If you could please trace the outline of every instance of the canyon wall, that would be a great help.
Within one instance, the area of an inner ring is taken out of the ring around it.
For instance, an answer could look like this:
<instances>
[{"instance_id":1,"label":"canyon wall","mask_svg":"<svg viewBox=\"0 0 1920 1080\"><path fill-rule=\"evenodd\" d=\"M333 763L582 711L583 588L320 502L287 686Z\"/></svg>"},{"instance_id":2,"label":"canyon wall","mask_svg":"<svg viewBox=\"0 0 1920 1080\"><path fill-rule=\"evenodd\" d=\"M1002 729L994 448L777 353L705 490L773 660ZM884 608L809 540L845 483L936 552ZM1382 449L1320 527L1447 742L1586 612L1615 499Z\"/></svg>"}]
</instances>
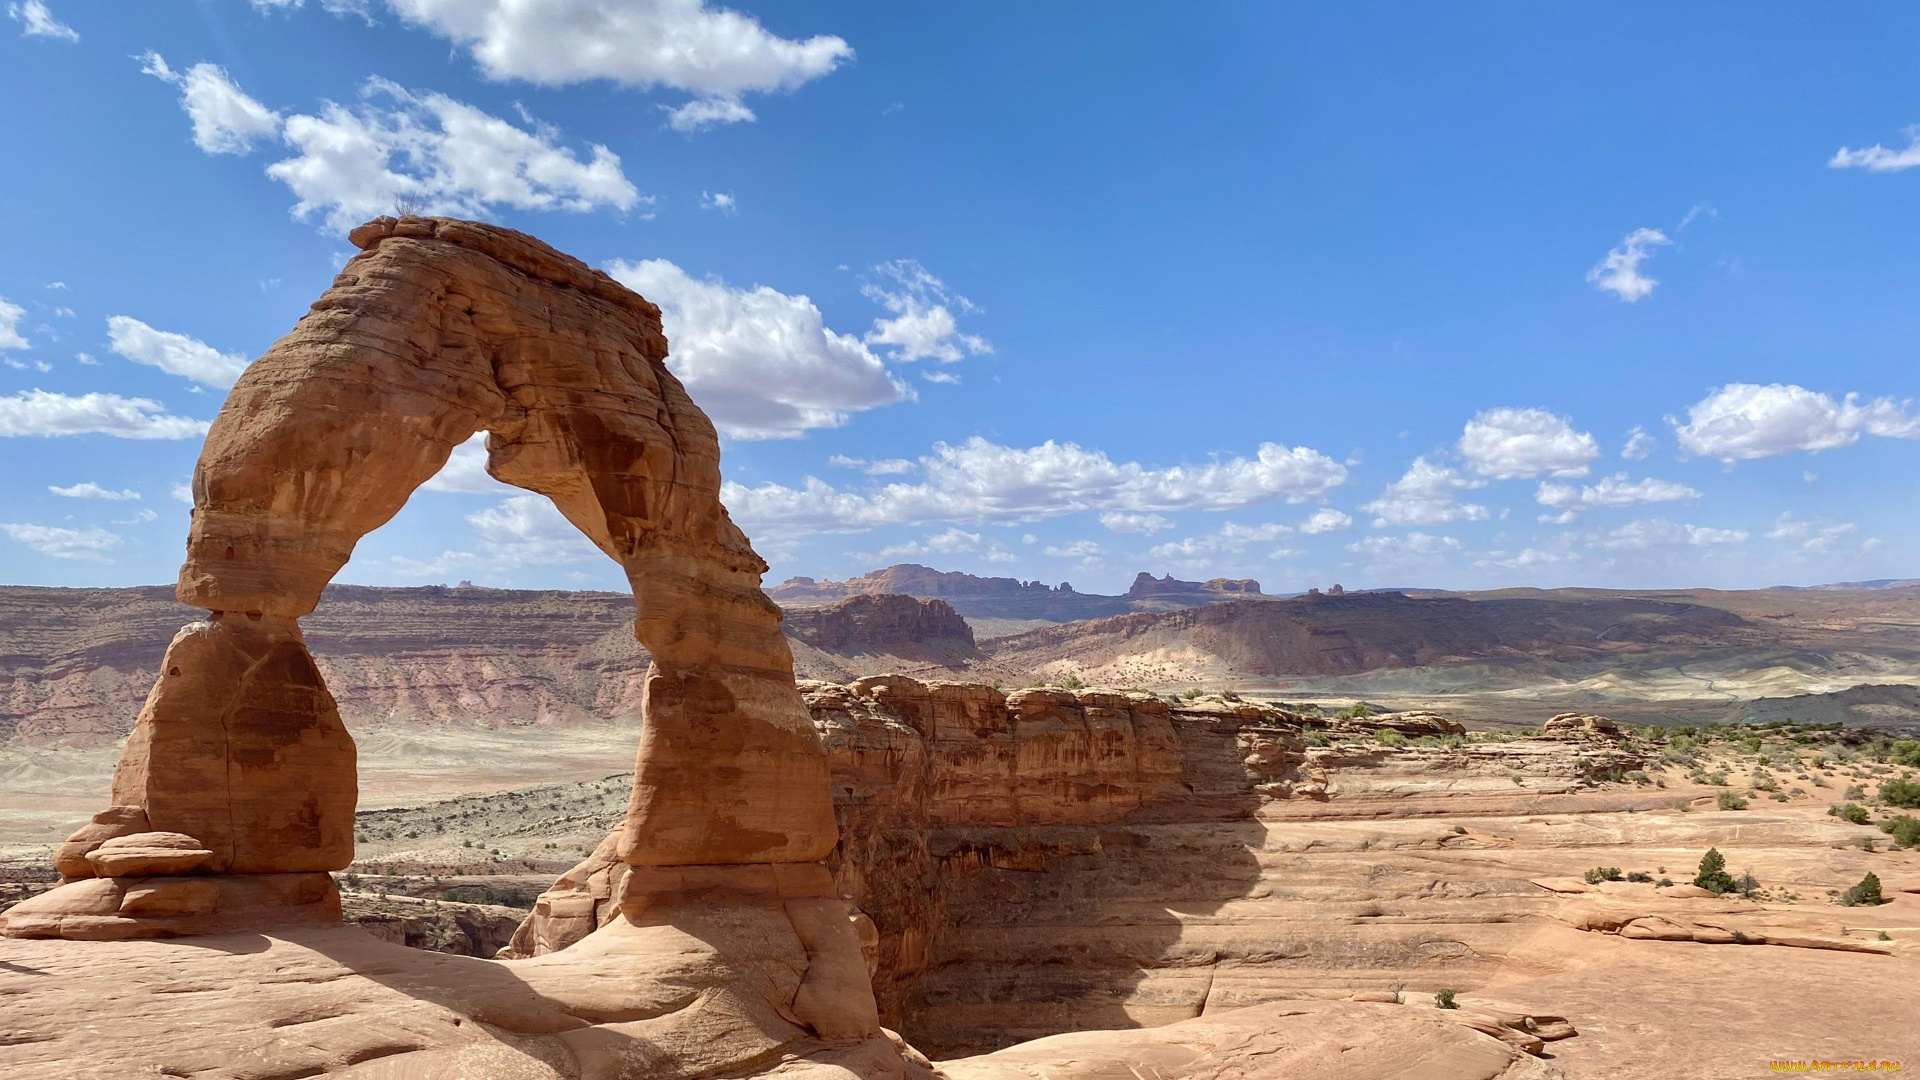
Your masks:
<instances>
[{"instance_id":1,"label":"canyon wall","mask_svg":"<svg viewBox=\"0 0 1920 1080\"><path fill-rule=\"evenodd\" d=\"M1149 694L1033 688L1005 694L991 687L884 676L843 684L801 683L830 760L842 840L830 862L840 886L876 923L875 986L884 1021L933 1056L982 1051L1058 1032L1169 1023L1218 1007L1315 994L1336 995L1448 973L1465 982L1485 961L1430 927L1354 930L1355 912L1369 898L1436 886L1371 854L1356 868L1352 852L1407 846L1405 834L1363 839L1341 824L1319 840L1280 839L1285 820L1370 821L1449 811L1502 814L1582 789L1639 764L1618 741L1582 731L1551 738L1468 744L1453 722L1425 713L1336 722L1219 697L1172 703ZM1504 906L1512 895L1544 892L1507 872L1448 884L1447 892ZM1412 829L1417 847L1467 847L1492 842L1427 822ZM1292 898L1291 925L1241 914L1279 897ZM1311 866L1277 850L1313 850ZM1385 728L1413 743L1383 745Z\"/></svg>"}]
</instances>

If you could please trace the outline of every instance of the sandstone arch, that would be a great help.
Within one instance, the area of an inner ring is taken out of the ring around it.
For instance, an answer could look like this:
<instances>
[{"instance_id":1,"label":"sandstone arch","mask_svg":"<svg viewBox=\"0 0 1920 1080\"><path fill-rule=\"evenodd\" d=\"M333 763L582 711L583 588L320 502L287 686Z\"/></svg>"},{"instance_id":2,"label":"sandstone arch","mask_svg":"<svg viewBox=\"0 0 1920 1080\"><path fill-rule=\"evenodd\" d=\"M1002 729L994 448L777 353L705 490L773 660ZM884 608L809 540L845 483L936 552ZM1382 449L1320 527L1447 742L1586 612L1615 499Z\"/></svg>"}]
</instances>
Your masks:
<instances>
[{"instance_id":1,"label":"sandstone arch","mask_svg":"<svg viewBox=\"0 0 1920 1080\"><path fill-rule=\"evenodd\" d=\"M545 495L628 574L636 604L635 636L652 654L634 788L626 821L600 854L627 867L712 867L818 862L836 843L825 758L795 685L778 609L758 588L765 566L722 507L715 429L667 368L658 308L586 265L512 230L447 219L381 218L350 234L360 249L301 322L244 373L214 422L193 478L194 513L177 595L210 614L175 637L115 776L113 807L62 849L58 866L69 879L188 871L221 875L318 875L350 863L355 792L353 748L298 630L360 538L387 521L468 436L488 431L488 471L501 480ZM296 899L325 918L330 882L307 883ZM152 849L165 859L101 861L118 848ZM118 922L144 922L122 903Z\"/></svg>"}]
</instances>

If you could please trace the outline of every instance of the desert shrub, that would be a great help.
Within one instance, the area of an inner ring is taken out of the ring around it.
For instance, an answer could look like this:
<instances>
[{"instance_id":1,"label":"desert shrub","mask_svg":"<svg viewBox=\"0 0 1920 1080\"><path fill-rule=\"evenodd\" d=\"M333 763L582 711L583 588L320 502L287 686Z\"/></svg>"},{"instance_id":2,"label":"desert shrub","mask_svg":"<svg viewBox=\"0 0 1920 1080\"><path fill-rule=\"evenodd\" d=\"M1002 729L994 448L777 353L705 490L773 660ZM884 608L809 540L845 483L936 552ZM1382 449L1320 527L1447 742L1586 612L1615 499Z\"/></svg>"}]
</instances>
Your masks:
<instances>
[{"instance_id":1,"label":"desert shrub","mask_svg":"<svg viewBox=\"0 0 1920 1080\"><path fill-rule=\"evenodd\" d=\"M1864 851L1871 852L1875 851L1874 840L1870 837L1855 837L1853 843Z\"/></svg>"},{"instance_id":2,"label":"desert shrub","mask_svg":"<svg viewBox=\"0 0 1920 1080\"><path fill-rule=\"evenodd\" d=\"M1661 888L1668 887L1674 884L1671 879L1663 876L1655 882L1656 886Z\"/></svg>"},{"instance_id":3,"label":"desert shrub","mask_svg":"<svg viewBox=\"0 0 1920 1080\"><path fill-rule=\"evenodd\" d=\"M1920 846L1920 819L1909 815L1900 815L1880 824L1881 831L1891 835L1896 845L1905 848Z\"/></svg>"},{"instance_id":4,"label":"desert shrub","mask_svg":"<svg viewBox=\"0 0 1920 1080\"><path fill-rule=\"evenodd\" d=\"M1750 944L1750 939L1742 932L1737 930L1732 932L1732 943L1739 945Z\"/></svg>"},{"instance_id":5,"label":"desert shrub","mask_svg":"<svg viewBox=\"0 0 1920 1080\"><path fill-rule=\"evenodd\" d=\"M1652 883L1654 879L1651 874L1643 871L1631 871L1626 876L1626 880L1630 882L1643 883Z\"/></svg>"},{"instance_id":6,"label":"desert shrub","mask_svg":"<svg viewBox=\"0 0 1920 1080\"><path fill-rule=\"evenodd\" d=\"M1757 878L1749 870L1743 872L1740 878L1736 880L1736 888L1744 898L1752 899L1761 887Z\"/></svg>"},{"instance_id":7,"label":"desert shrub","mask_svg":"<svg viewBox=\"0 0 1920 1080\"><path fill-rule=\"evenodd\" d=\"M1435 993L1434 998L1435 1007L1439 1009L1457 1009L1458 1007L1455 1001L1455 991L1449 988L1443 988Z\"/></svg>"},{"instance_id":8,"label":"desert shrub","mask_svg":"<svg viewBox=\"0 0 1920 1080\"><path fill-rule=\"evenodd\" d=\"M1077 676L1070 675L1059 682L1060 687L1070 690L1084 689L1087 684Z\"/></svg>"},{"instance_id":9,"label":"desert shrub","mask_svg":"<svg viewBox=\"0 0 1920 1080\"><path fill-rule=\"evenodd\" d=\"M1724 791L1717 794L1716 801L1719 809L1724 811L1733 810L1744 810L1749 806L1746 799L1731 791Z\"/></svg>"},{"instance_id":10,"label":"desert shrub","mask_svg":"<svg viewBox=\"0 0 1920 1080\"><path fill-rule=\"evenodd\" d=\"M1714 848L1710 848L1700 862L1697 875L1693 882L1695 886L1717 894L1722 894L1734 890L1737 884L1726 870L1725 857Z\"/></svg>"},{"instance_id":11,"label":"desert shrub","mask_svg":"<svg viewBox=\"0 0 1920 1080\"><path fill-rule=\"evenodd\" d=\"M1883 930L1877 932L1877 936L1876 940L1881 941L1891 941L1892 939L1888 933Z\"/></svg>"},{"instance_id":12,"label":"desert shrub","mask_svg":"<svg viewBox=\"0 0 1920 1080\"><path fill-rule=\"evenodd\" d=\"M1450 830L1453 834L1460 835L1464 835L1468 833L1468 829L1464 826L1458 825L1453 825Z\"/></svg>"},{"instance_id":13,"label":"desert shrub","mask_svg":"<svg viewBox=\"0 0 1920 1080\"><path fill-rule=\"evenodd\" d=\"M1647 772L1643 770L1630 770L1624 774L1624 779L1631 782L1642 785L1651 783L1651 778Z\"/></svg>"},{"instance_id":14,"label":"desert shrub","mask_svg":"<svg viewBox=\"0 0 1920 1080\"><path fill-rule=\"evenodd\" d=\"M1789 801L1789 796L1785 792L1775 791L1770 795L1774 801L1783 802Z\"/></svg>"},{"instance_id":15,"label":"desert shrub","mask_svg":"<svg viewBox=\"0 0 1920 1080\"><path fill-rule=\"evenodd\" d=\"M473 884L456 886L448 889L441 895L443 899L454 902L495 905L517 908L533 908L539 889L531 886Z\"/></svg>"},{"instance_id":16,"label":"desert shrub","mask_svg":"<svg viewBox=\"0 0 1920 1080\"><path fill-rule=\"evenodd\" d=\"M1856 804L1848 803L1831 806L1828 814L1857 825L1865 825L1869 823L1869 812L1863 807Z\"/></svg>"},{"instance_id":17,"label":"desert shrub","mask_svg":"<svg viewBox=\"0 0 1920 1080\"><path fill-rule=\"evenodd\" d=\"M1408 740L1404 735L1396 730L1388 728L1383 728L1376 732L1375 737L1379 744L1390 747L1404 747L1408 745Z\"/></svg>"},{"instance_id":18,"label":"desert shrub","mask_svg":"<svg viewBox=\"0 0 1920 1080\"><path fill-rule=\"evenodd\" d=\"M1603 881L1622 881L1622 871L1616 867L1594 867L1584 872L1584 880L1589 884L1597 884Z\"/></svg>"},{"instance_id":19,"label":"desert shrub","mask_svg":"<svg viewBox=\"0 0 1920 1080\"><path fill-rule=\"evenodd\" d=\"M1362 719L1374 715L1374 711L1364 703L1356 703L1335 713L1335 719L1345 720Z\"/></svg>"},{"instance_id":20,"label":"desert shrub","mask_svg":"<svg viewBox=\"0 0 1920 1080\"><path fill-rule=\"evenodd\" d=\"M1843 798L1848 801L1854 801L1865 797L1865 789L1863 785L1850 785L1843 791Z\"/></svg>"},{"instance_id":21,"label":"desert shrub","mask_svg":"<svg viewBox=\"0 0 1920 1080\"><path fill-rule=\"evenodd\" d=\"M1844 906L1873 906L1887 902L1882 892L1881 882L1874 873L1868 872L1859 884L1851 887L1840 894L1837 902Z\"/></svg>"},{"instance_id":22,"label":"desert shrub","mask_svg":"<svg viewBox=\"0 0 1920 1080\"><path fill-rule=\"evenodd\" d=\"M1920 740L1894 740L1890 746L1889 758L1894 764L1907 767L1920 767Z\"/></svg>"},{"instance_id":23,"label":"desert shrub","mask_svg":"<svg viewBox=\"0 0 1920 1080\"><path fill-rule=\"evenodd\" d=\"M1771 775L1756 771L1752 779L1751 785L1755 790L1771 792L1779 790L1777 780Z\"/></svg>"},{"instance_id":24,"label":"desert shrub","mask_svg":"<svg viewBox=\"0 0 1920 1080\"><path fill-rule=\"evenodd\" d=\"M1325 747L1331 744L1331 739L1328 734L1323 731L1309 731L1304 736L1304 740L1307 746Z\"/></svg>"},{"instance_id":25,"label":"desert shrub","mask_svg":"<svg viewBox=\"0 0 1920 1080\"><path fill-rule=\"evenodd\" d=\"M1920 808L1920 782L1896 779L1882 782L1879 786L1879 798L1888 805L1905 808Z\"/></svg>"}]
</instances>

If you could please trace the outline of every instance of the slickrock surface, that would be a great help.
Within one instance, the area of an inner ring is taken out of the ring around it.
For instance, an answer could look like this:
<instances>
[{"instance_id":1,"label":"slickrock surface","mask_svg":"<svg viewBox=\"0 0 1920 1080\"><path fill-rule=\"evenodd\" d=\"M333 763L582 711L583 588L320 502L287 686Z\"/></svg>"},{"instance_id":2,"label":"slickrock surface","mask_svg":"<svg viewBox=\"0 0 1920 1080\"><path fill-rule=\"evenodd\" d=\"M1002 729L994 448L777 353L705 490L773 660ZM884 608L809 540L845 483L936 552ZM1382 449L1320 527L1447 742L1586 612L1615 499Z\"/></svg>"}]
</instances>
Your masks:
<instances>
[{"instance_id":1,"label":"slickrock surface","mask_svg":"<svg viewBox=\"0 0 1920 1080\"><path fill-rule=\"evenodd\" d=\"M829 749L843 834L836 873L879 928L877 991L883 1020L936 1059L1060 1033L1170 1023L1279 1000L1393 993L1423 1003L1444 986L1470 1002L1485 993L1602 1033L1610 1049L1574 1075L1670 1076L1679 1039L1669 1006L1651 1007L1614 982L1613 964L1674 990L1693 985L1694 942L1748 942L1724 962L1781 992L1715 994L1714 1062L1689 1058L1688 1076L1754 1076L1771 1056L1890 1057L1920 1053L1920 1034L1875 1019L1920 1007L1920 852L1867 854L1852 842L1876 833L1826 816L1826 800L1801 797L1737 812L1712 811L1714 788L1694 785L1629 740L1592 737L1587 723L1546 736L1495 741L1461 739L1444 716L1404 714L1331 722L1220 699L1176 703L1101 691L998 691L890 677L808 687L808 702ZM1768 885L1768 898L1674 897L1650 883L1583 883L1585 870L1608 865L1688 882L1709 845ZM1849 909L1828 901L1870 869L1903 884L1892 905ZM1053 1076L1098 1075L1079 1050L1158 1045L1160 1032L1124 1043L1070 1035ZM1667 787L1616 781L1646 765ZM1553 1044L1556 1058L1586 1051L1584 1038ZM1415 733L1407 746L1381 743L1385 731Z\"/></svg>"},{"instance_id":2,"label":"slickrock surface","mask_svg":"<svg viewBox=\"0 0 1920 1080\"><path fill-rule=\"evenodd\" d=\"M840 892L852 892L874 921L862 945L874 965L882 1020L937 1057L1004 1050L939 1067L954 1080L1154 1076L1715 1079L1766 1073L1766 1061L1914 1057L1920 1041L1898 1018L1920 1011L1920 858L1853 843L1878 831L1825 814L1825 794L1714 812L1711 795L1630 739L1594 740L1580 734L1489 741L1447 734L1446 717L1401 715L1321 722L1267 706L1102 691L1003 693L901 678L805 685L806 699L828 749L842 843L832 860ZM219 1044L349 1076L429 1076L435 1053L482 1063L497 1076L604 1075L557 1051L551 1073L512 1071L553 1045L529 1033L517 971L571 957L601 936L530 961L423 960L393 945L278 931L244 940L273 961L268 967L229 967L232 957L194 945L87 943L108 971L132 973L108 989L99 971L65 977L72 951L57 942L9 942L0 1009L37 1040L0 1047L0 1075L40 1075L47 1062L100 1061L106 1067L146 1037L190 1064L187 1045L153 1033L163 1020L220 1015L232 1040ZM634 906L628 868L617 883L551 889L545 924L597 924L602 907L636 906L643 918L674 901L657 877ZM1599 865L1687 879L1708 845L1766 889L1756 900L1647 883L1582 881ZM689 1019L651 1045L679 1047L695 1029L721 1047L765 1027ZM1893 902L1876 908L1841 908L1828 895L1873 868ZM103 1030L60 1028L56 1008L94 1000L93 1014L129 1017ZM387 920L378 933L431 946L442 929ZM770 1072L781 1053L825 1053L800 1037L740 1073ZM536 990L574 1018L610 1026L567 994ZM1666 788L1608 779L1643 764ZM1438 989L1456 989L1461 1009L1429 1007ZM346 958L323 972L297 949ZM768 914L778 883L762 884L757 909Z\"/></svg>"},{"instance_id":3,"label":"slickrock surface","mask_svg":"<svg viewBox=\"0 0 1920 1080\"><path fill-rule=\"evenodd\" d=\"M1564 1075L1556 1068L1456 1021L1460 1013L1382 1003L1315 1002L1247 1007L1143 1031L1080 1033L1050 1037L985 1056L942 1062L940 1071L952 1080L1100 1080L1148 1075L1158 1080L1254 1076L1306 1080L1425 1080L1436 1077L1473 1077L1477 1080L1558 1080Z\"/></svg>"}]
</instances>

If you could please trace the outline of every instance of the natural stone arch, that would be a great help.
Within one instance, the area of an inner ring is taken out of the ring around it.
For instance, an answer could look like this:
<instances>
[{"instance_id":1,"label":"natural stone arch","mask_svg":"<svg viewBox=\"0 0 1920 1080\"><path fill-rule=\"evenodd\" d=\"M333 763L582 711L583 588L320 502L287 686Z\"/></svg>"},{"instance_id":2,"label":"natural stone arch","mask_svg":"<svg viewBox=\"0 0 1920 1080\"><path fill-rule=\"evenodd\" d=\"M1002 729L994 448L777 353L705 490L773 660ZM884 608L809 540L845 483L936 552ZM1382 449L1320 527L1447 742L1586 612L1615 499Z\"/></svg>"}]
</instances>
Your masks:
<instances>
[{"instance_id":1,"label":"natural stone arch","mask_svg":"<svg viewBox=\"0 0 1920 1080\"><path fill-rule=\"evenodd\" d=\"M778 609L758 588L765 565L719 503L719 447L713 427L667 368L658 308L588 266L515 231L447 219L381 218L350 234L361 249L293 331L247 369L213 423L193 479L194 512L177 595L212 614L177 635L117 769L112 810L63 848L59 866L69 878L101 872L95 847L120 833L178 833L211 854L192 869L219 874L300 874L344 868L352 859L355 753L297 626L363 536L388 521L464 440L485 429L492 476L551 498L564 515L625 570L636 598L635 636L652 654L630 812L599 855L632 867L818 862L836 842L825 758L796 688Z\"/></svg>"}]
</instances>

